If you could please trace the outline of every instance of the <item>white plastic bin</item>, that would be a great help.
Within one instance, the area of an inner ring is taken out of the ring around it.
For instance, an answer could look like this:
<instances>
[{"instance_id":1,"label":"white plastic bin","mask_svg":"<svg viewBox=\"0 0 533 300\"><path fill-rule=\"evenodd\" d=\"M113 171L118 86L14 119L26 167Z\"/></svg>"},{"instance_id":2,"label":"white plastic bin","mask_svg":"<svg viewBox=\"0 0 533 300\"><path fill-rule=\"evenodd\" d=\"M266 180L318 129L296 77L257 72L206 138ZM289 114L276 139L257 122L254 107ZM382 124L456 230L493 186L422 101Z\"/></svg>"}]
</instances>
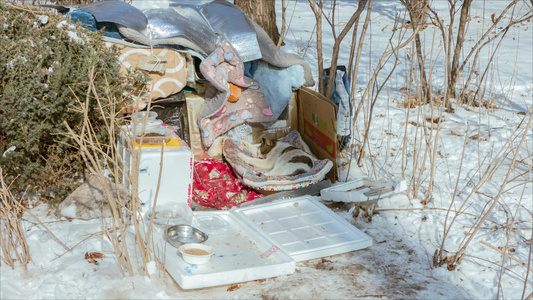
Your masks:
<instances>
[{"instance_id":1,"label":"white plastic bin","mask_svg":"<svg viewBox=\"0 0 533 300\"><path fill-rule=\"evenodd\" d=\"M165 143L164 151L162 151L163 144L143 144L141 148L138 169L133 166L132 155L132 146L123 131L117 145L124 161L125 169L122 179L123 184L131 190L128 174L138 173L138 195L142 203L142 214L152 210L157 192L157 201L156 208L178 203L185 203L191 208L192 183L193 177L193 156L189 147L182 141L178 138L172 138ZM158 194L157 189L161 163L162 169ZM135 142L135 149L139 149L139 144Z\"/></svg>"}]
</instances>

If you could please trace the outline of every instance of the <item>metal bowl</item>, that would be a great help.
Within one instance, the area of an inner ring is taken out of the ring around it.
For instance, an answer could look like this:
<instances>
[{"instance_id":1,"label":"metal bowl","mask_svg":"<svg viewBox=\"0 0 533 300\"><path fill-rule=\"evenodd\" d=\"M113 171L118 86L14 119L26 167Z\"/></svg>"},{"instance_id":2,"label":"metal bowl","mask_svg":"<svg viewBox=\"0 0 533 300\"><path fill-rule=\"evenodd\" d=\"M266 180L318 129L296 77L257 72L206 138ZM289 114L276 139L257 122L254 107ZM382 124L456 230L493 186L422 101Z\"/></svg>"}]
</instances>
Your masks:
<instances>
[{"instance_id":1,"label":"metal bowl","mask_svg":"<svg viewBox=\"0 0 533 300\"><path fill-rule=\"evenodd\" d=\"M182 225L176 225L168 227L165 233L165 237L166 241L170 243L173 247L179 248L181 245L191 243L203 243L208 239L208 235L200 230L189 225L180 224Z\"/></svg>"}]
</instances>

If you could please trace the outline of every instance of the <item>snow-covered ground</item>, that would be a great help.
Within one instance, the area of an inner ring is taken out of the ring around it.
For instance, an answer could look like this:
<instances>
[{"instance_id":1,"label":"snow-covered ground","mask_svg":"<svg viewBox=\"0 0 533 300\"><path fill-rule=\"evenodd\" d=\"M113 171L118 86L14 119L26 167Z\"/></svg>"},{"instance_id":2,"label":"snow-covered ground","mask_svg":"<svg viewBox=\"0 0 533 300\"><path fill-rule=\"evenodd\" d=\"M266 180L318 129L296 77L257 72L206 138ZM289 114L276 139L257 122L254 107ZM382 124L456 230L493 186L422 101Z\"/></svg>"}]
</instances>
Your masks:
<instances>
[{"instance_id":1,"label":"snow-covered ground","mask_svg":"<svg viewBox=\"0 0 533 300\"><path fill-rule=\"evenodd\" d=\"M493 66L487 73L486 90L495 101L497 109L492 111L458 104L454 113L443 113L434 165L434 183L431 202L423 206L430 176L429 161L421 175L422 145L431 123L424 121L431 115L430 106L408 109L396 107L404 101L411 63L406 57L412 53L411 44L400 50L395 72L378 97L374 108L367 152L361 172L382 179L405 179L410 182L421 180L422 184L417 197L404 193L379 202L378 213L370 222L361 216L354 218L347 204L332 209L373 238L374 245L366 249L299 263L294 274L240 284L233 292L224 286L184 291L167 275L162 279L156 269L152 269L150 278L143 275L122 277L108 243L98 236L88 237L84 232L98 232L101 221L58 220L49 213L48 205L42 204L31 210L60 240L72 249L69 253L28 215L24 216L27 238L32 260L26 269L1 266L0 299L127 298L152 299L185 298L259 298L266 299L289 298L417 298L422 299L497 298L519 299L533 292L533 274L517 262L528 264L532 239L533 188L531 175L533 135L531 128L517 157L519 163L510 177L513 181L505 186L497 204L465 250L465 259L451 272L445 266L433 268L433 254L442 244L445 227L449 230L444 246L445 255L453 255L472 233L472 228L498 195L509 169L514 153L505 158L491 177L483 178L486 169L499 163L495 159L502 157L500 152L513 137L511 149L516 149L523 132L514 133L529 119L533 102L533 38L531 21L510 29L493 60ZM375 1L361 60L356 90L359 98L390 39L395 17L404 18L404 10L398 1ZM289 1L286 18L293 17L282 51L303 54L317 76L317 58L313 27L316 21L307 1ZM469 51L470 47L491 23L491 14L499 14L507 4L503 1L473 1L465 51ZM435 61L431 79L435 89L442 89L444 80L442 38L432 25L421 33L427 53L426 59ZM338 6L334 16L342 26L356 9L352 0L337 0ZM433 6L445 23L449 22L447 1L433 1ZM325 67L329 66L333 39L329 31L324 33ZM364 123L370 115L366 104L361 114L355 138L362 142ZM340 52L339 64L347 65L351 38L349 32ZM97 265L87 263L85 252L101 252L107 255ZM481 74L496 45L491 43L480 55ZM392 67L392 59L379 75L380 84ZM507 246L514 261L502 255L497 248ZM448 209L462 212L452 224L453 212L447 216ZM278 23L281 29L281 1L277 1ZM525 14L528 8L524 1L517 15ZM412 163L418 155L419 165ZM329 25L324 21L325 32Z\"/></svg>"}]
</instances>

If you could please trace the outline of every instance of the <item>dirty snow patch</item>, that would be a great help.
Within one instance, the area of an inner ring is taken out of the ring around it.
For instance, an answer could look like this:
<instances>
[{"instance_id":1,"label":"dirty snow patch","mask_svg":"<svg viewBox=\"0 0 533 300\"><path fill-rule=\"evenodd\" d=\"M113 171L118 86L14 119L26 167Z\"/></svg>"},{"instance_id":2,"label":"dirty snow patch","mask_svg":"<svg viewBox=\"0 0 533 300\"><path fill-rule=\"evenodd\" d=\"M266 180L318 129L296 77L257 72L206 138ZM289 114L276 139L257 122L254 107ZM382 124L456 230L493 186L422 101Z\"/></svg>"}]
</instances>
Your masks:
<instances>
[{"instance_id":1,"label":"dirty snow patch","mask_svg":"<svg viewBox=\"0 0 533 300\"><path fill-rule=\"evenodd\" d=\"M65 207L61 210L61 214L66 217L71 218L76 218L76 216L77 208L75 204L71 204L71 205Z\"/></svg>"},{"instance_id":2,"label":"dirty snow patch","mask_svg":"<svg viewBox=\"0 0 533 300\"><path fill-rule=\"evenodd\" d=\"M156 274L157 270L157 266L155 261L149 261L146 265L147 270L148 274L152 275Z\"/></svg>"}]
</instances>

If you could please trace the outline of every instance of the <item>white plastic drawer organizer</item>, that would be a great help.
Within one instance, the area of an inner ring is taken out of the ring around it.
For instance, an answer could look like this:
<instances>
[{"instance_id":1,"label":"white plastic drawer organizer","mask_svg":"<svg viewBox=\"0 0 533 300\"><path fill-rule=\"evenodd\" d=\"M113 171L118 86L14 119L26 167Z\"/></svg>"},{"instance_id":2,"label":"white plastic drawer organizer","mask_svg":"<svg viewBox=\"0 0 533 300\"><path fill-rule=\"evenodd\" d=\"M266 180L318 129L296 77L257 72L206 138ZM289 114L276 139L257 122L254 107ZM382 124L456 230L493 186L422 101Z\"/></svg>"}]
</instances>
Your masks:
<instances>
[{"instance_id":1,"label":"white plastic drawer organizer","mask_svg":"<svg viewBox=\"0 0 533 300\"><path fill-rule=\"evenodd\" d=\"M301 197L225 211L207 212L196 212L193 221L194 226L209 234L209 239L204 243L215 248L215 254L207 264L195 265L184 262L176 248L163 241L163 234L154 233L156 237L160 237L160 246L166 246L166 269L182 288L190 289L229 284L273 277L286 274L292 274L295 270L295 262L343 253L368 247L372 244L371 238L310 196Z\"/></svg>"}]
</instances>

